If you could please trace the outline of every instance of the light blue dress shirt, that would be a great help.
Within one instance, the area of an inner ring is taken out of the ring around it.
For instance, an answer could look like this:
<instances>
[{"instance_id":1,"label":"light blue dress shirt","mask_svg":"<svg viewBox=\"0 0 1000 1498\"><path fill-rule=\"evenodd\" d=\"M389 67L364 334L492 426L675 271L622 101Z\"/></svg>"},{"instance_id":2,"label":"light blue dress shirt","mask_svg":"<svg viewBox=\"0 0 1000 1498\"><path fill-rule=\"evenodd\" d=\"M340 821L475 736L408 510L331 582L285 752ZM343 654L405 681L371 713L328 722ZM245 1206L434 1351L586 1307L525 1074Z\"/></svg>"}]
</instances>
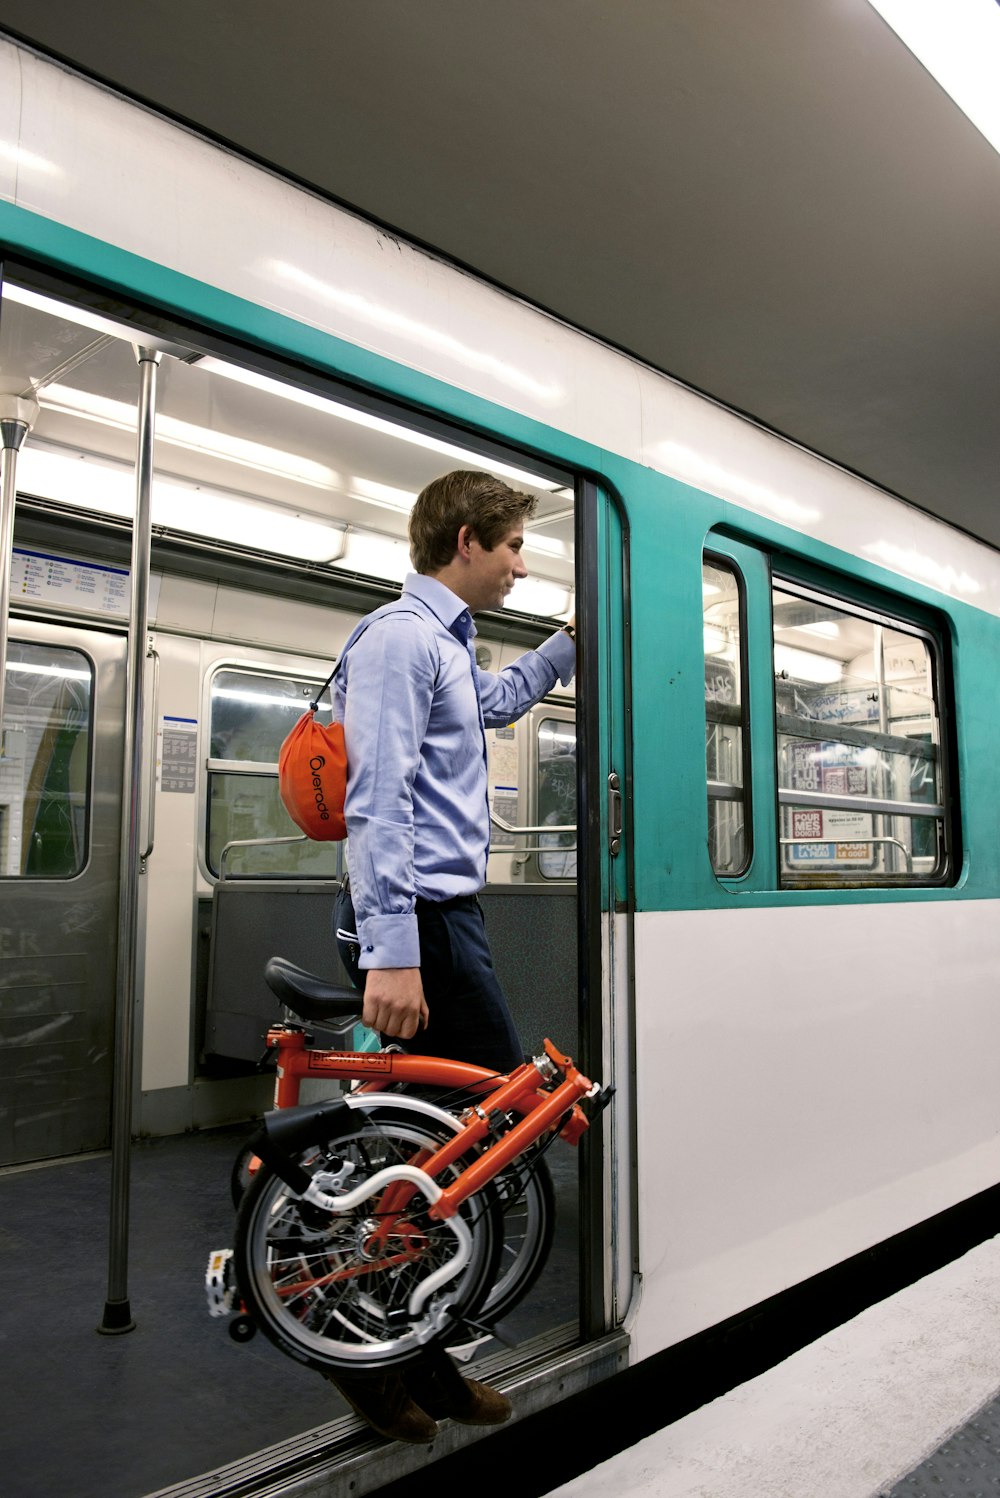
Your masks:
<instances>
[{"instance_id":1,"label":"light blue dress shirt","mask_svg":"<svg viewBox=\"0 0 1000 1498\"><path fill-rule=\"evenodd\" d=\"M477 893L484 886L490 835L485 728L504 726L521 716L561 680L567 685L575 668L575 646L561 630L497 674L479 670L474 657L475 625L466 604L439 581L421 574L409 574L401 598L370 615L348 640L334 685L334 715L344 723L349 770L346 803L351 891L357 920L362 969L420 966L415 897L436 901Z\"/></svg>"}]
</instances>

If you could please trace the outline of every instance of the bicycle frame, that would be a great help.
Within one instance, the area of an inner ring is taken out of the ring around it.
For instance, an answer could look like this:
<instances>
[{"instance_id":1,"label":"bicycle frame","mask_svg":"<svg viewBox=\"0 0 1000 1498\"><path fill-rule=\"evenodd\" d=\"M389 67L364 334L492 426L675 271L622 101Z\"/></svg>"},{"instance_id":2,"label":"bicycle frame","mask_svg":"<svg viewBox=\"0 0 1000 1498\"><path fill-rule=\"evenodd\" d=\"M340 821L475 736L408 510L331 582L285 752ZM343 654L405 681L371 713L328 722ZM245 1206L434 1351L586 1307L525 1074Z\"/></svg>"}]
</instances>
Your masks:
<instances>
[{"instance_id":1,"label":"bicycle frame","mask_svg":"<svg viewBox=\"0 0 1000 1498\"><path fill-rule=\"evenodd\" d=\"M491 1135L494 1140L455 1176L450 1187L423 1192L433 1201L428 1215L438 1220L452 1219L460 1206L558 1122L558 1135L575 1145L589 1124L578 1103L583 1097L597 1097L601 1090L546 1039L543 1054L503 1077L467 1063L390 1051L374 1058L370 1053L310 1051L303 1032L275 1026L267 1040L282 1050L275 1098L279 1108L294 1106L301 1077L322 1075L356 1078L361 1067L375 1058L384 1061L383 1076L392 1076L393 1080L455 1088L482 1096L458 1115L459 1128L442 1146L420 1162L418 1183L412 1176L413 1167L392 1167L378 1176L380 1188L398 1179L421 1189ZM346 1199L330 1195L313 1183L303 1197L335 1213L344 1210ZM268 1150L269 1162L281 1173L281 1150ZM412 1188L402 1200L392 1199L391 1212L396 1214L412 1196ZM563 1079L550 1091L548 1085L560 1073ZM509 1127L511 1113L520 1115L519 1122ZM374 1194L371 1182L365 1195Z\"/></svg>"},{"instance_id":2,"label":"bicycle frame","mask_svg":"<svg viewBox=\"0 0 1000 1498\"><path fill-rule=\"evenodd\" d=\"M363 1052L345 1050L317 1049L310 1045L307 1033L298 1026L277 1025L268 1030L267 1048L278 1051L274 1106L280 1109L299 1104L301 1083L305 1079L337 1079L360 1081L362 1091L381 1091L387 1085L402 1083L430 1086L479 1094L496 1086L499 1074L471 1064L397 1051Z\"/></svg>"}]
</instances>

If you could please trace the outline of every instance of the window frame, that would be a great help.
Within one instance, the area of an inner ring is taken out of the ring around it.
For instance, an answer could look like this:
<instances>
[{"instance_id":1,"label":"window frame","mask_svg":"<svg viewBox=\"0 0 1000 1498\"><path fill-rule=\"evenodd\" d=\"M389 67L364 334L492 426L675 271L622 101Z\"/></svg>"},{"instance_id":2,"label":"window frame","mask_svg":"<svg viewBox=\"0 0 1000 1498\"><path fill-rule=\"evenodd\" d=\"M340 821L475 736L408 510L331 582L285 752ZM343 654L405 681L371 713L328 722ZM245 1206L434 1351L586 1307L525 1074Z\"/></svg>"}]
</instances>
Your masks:
<instances>
[{"instance_id":1,"label":"window frame","mask_svg":"<svg viewBox=\"0 0 1000 1498\"><path fill-rule=\"evenodd\" d=\"M259 761L223 758L204 751L200 756L201 780L199 807L199 855L203 873L209 882L249 880L290 880L321 883L339 877L338 873L302 871L227 872L224 876L212 860L211 849L212 782L215 776L244 777L273 780L277 792L279 761ZM225 658L214 661L204 675L203 691L206 750L211 750L213 733L213 685L222 673L234 673L259 680L279 679L313 686L318 690L335 663L331 656L329 669L318 663L315 674L304 668L293 669L255 660ZM312 698L303 696L302 711L306 711ZM342 851L336 861L339 870L342 862ZM295 835L297 829L292 825L288 836Z\"/></svg>"},{"instance_id":2,"label":"window frame","mask_svg":"<svg viewBox=\"0 0 1000 1498\"><path fill-rule=\"evenodd\" d=\"M855 870L853 876L822 869L796 878L783 866L783 812L788 806L805 804L791 788L782 787L777 745L781 735L776 690L772 693L771 709L774 733L773 769L776 819L776 887L779 892L899 889L937 889L955 886L961 871L960 827L953 733L954 688L947 648L947 632L927 614L885 594L877 604L837 586L835 582L809 573L805 567L797 571L769 557L772 681L778 680L773 668L775 592L786 592L804 601L830 606L852 617L918 639L927 650L933 694L932 702L938 728L939 802L942 813L924 818L939 828L940 870L925 876L911 873L885 874ZM860 797L858 809L890 817L909 815L903 808L879 811L880 797ZM809 805L825 806L821 792L817 800L810 795ZM893 601L901 606L893 611Z\"/></svg>"},{"instance_id":3,"label":"window frame","mask_svg":"<svg viewBox=\"0 0 1000 1498\"><path fill-rule=\"evenodd\" d=\"M70 873L26 873L6 874L0 869L0 886L10 886L31 883L68 883L78 879L85 874L91 862L92 850L92 832L95 788L94 783L95 741L97 725L96 703L97 699L97 666L92 656L78 645L57 643L43 645L33 640L20 640L17 635L17 621L12 617L6 667L9 673L11 665L10 645L25 645L35 648L71 654L81 659L89 674L87 687L86 760L84 777L85 793L84 812L80 846L81 858L78 866ZM9 699L5 694L5 732L18 727L9 721ZM23 805L22 801L22 833L23 829Z\"/></svg>"},{"instance_id":4,"label":"window frame","mask_svg":"<svg viewBox=\"0 0 1000 1498\"><path fill-rule=\"evenodd\" d=\"M740 869L733 871L719 872L712 861L710 837L707 847L710 868L715 879L725 885L738 884L746 879L754 864L755 834L753 788L753 745L751 729L751 682L748 643L748 590L744 570L736 557L706 545L702 548L701 577L703 582L706 565L731 573L737 588L739 631L739 673L740 695L738 724L741 736L742 797L713 796L712 785L731 784L707 780L707 762L705 766L707 792L706 805L714 799L723 799L741 803L743 808L744 854ZM707 697L704 702L706 736L710 723ZM702 621L704 629L704 595L702 601ZM708 662L702 641L703 662Z\"/></svg>"}]
</instances>

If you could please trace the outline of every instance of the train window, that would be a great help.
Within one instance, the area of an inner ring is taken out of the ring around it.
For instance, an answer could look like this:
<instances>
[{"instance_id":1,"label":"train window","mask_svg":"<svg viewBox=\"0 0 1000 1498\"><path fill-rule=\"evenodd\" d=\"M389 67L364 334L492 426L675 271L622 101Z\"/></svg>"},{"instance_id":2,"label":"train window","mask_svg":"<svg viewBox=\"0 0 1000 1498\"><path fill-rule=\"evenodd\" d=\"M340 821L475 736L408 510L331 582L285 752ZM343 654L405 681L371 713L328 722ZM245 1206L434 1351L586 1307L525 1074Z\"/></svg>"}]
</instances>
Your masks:
<instances>
[{"instance_id":1,"label":"train window","mask_svg":"<svg viewBox=\"0 0 1000 1498\"><path fill-rule=\"evenodd\" d=\"M576 725L572 722L545 716L537 724L537 804L539 825L562 829L539 833L538 870L543 879L575 879L577 871L576 794Z\"/></svg>"},{"instance_id":2,"label":"train window","mask_svg":"<svg viewBox=\"0 0 1000 1498\"><path fill-rule=\"evenodd\" d=\"M8 644L2 751L0 758L0 878L69 879L80 873L87 861L93 674L89 660L77 650L12 641Z\"/></svg>"},{"instance_id":3,"label":"train window","mask_svg":"<svg viewBox=\"0 0 1000 1498\"><path fill-rule=\"evenodd\" d=\"M839 884L907 884L942 880L948 868L946 797L936 658L931 638L914 628L782 583L773 590L774 657L781 883L790 887Z\"/></svg>"},{"instance_id":4,"label":"train window","mask_svg":"<svg viewBox=\"0 0 1000 1498\"><path fill-rule=\"evenodd\" d=\"M709 854L715 874L731 878L744 872L749 862L749 839L747 835L746 788L748 781L746 758L749 736L745 730L742 590L735 568L719 559L706 557L703 566L703 615L705 670L706 764L708 791Z\"/></svg>"},{"instance_id":5,"label":"train window","mask_svg":"<svg viewBox=\"0 0 1000 1498\"><path fill-rule=\"evenodd\" d=\"M206 838L207 864L212 874L220 874L223 849L230 843L295 837L298 832L281 803L278 791L277 762L281 743L320 686L320 680L310 681L236 669L219 669L210 683L210 739ZM271 843L233 848L227 856L226 872L242 876L332 878L342 874L339 845L310 842Z\"/></svg>"}]
</instances>

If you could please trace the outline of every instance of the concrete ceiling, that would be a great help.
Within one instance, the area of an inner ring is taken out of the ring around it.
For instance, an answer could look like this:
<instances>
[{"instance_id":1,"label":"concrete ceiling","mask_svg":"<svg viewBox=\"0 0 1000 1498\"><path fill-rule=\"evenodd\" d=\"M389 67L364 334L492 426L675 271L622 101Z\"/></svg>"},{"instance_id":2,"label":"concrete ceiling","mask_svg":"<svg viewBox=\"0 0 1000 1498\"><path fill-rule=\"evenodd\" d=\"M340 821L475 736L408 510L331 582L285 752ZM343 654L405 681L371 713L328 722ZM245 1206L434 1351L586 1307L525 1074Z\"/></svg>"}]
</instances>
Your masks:
<instances>
[{"instance_id":1,"label":"concrete ceiling","mask_svg":"<svg viewBox=\"0 0 1000 1498\"><path fill-rule=\"evenodd\" d=\"M450 257L1000 547L1000 159L864 0L304 0L283 7L257 0L108 0L0 0L0 27L223 139Z\"/></svg>"}]
</instances>

